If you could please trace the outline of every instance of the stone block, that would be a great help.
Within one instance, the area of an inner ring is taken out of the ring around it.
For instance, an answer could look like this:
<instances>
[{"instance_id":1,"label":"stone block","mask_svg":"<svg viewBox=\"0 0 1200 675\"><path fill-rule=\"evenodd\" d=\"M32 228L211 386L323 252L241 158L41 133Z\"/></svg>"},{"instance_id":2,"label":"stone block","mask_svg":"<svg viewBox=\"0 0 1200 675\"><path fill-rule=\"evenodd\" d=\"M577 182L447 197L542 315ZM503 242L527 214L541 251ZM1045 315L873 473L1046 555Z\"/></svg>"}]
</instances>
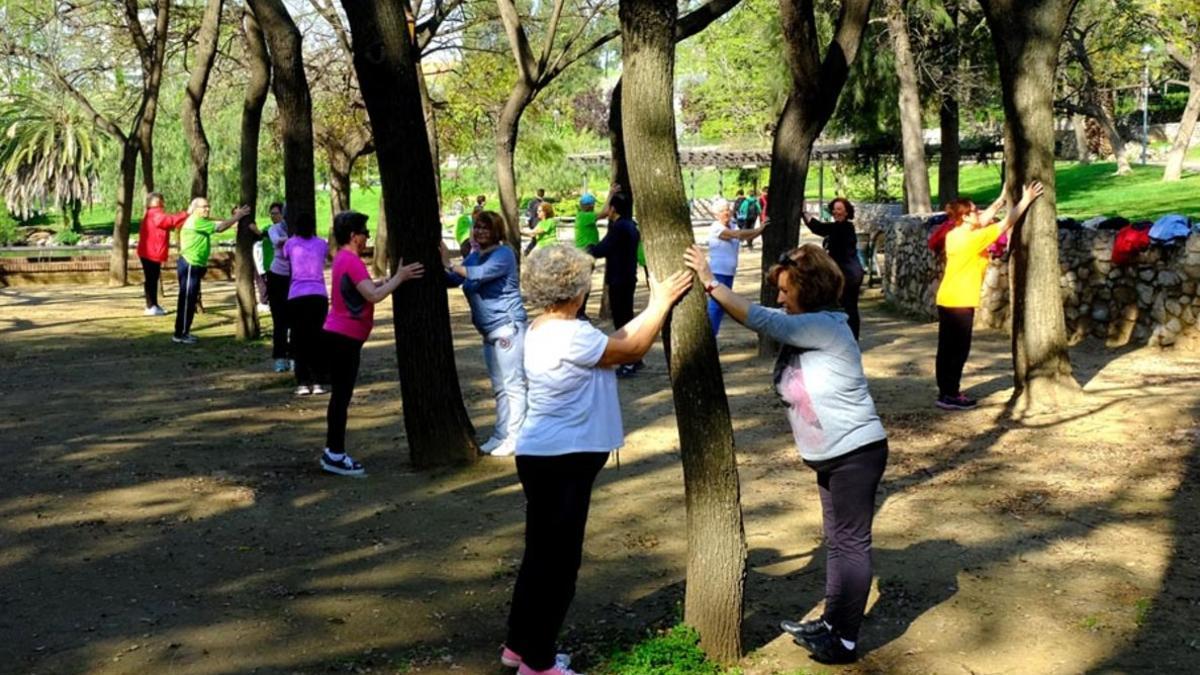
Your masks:
<instances>
[{"instance_id":1,"label":"stone block","mask_svg":"<svg viewBox=\"0 0 1200 675\"><path fill-rule=\"evenodd\" d=\"M1097 322L1107 322L1109 319L1109 307L1106 305L1097 305L1091 312L1091 318Z\"/></svg>"},{"instance_id":2,"label":"stone block","mask_svg":"<svg viewBox=\"0 0 1200 675\"><path fill-rule=\"evenodd\" d=\"M1165 300L1164 306L1168 315L1176 317L1180 315L1182 311L1182 307L1180 302L1174 299Z\"/></svg>"},{"instance_id":3,"label":"stone block","mask_svg":"<svg viewBox=\"0 0 1200 675\"><path fill-rule=\"evenodd\" d=\"M1149 268L1142 268L1138 273L1139 278L1143 281L1149 282L1153 280L1156 275L1156 270Z\"/></svg>"},{"instance_id":4,"label":"stone block","mask_svg":"<svg viewBox=\"0 0 1200 675\"><path fill-rule=\"evenodd\" d=\"M1140 283L1135 286L1139 304L1144 306L1148 306L1153 302L1154 296L1154 291L1153 287L1147 284Z\"/></svg>"},{"instance_id":5,"label":"stone block","mask_svg":"<svg viewBox=\"0 0 1200 675\"><path fill-rule=\"evenodd\" d=\"M1159 272L1156 279L1158 285L1169 287L1179 285L1182 280L1179 275L1174 272L1168 270L1164 270Z\"/></svg>"}]
</instances>

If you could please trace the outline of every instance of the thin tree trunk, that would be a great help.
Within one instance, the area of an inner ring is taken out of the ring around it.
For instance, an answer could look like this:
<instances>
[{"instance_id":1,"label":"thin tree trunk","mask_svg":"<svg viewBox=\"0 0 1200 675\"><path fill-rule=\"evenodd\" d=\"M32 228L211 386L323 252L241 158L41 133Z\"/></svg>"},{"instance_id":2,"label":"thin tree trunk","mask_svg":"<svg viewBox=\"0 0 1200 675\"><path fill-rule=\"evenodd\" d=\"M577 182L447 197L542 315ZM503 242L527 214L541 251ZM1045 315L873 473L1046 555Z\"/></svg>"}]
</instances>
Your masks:
<instances>
[{"instance_id":1,"label":"thin tree trunk","mask_svg":"<svg viewBox=\"0 0 1200 675\"><path fill-rule=\"evenodd\" d=\"M515 151L519 130L519 123L525 109L532 100L534 95L531 88L518 81L503 108L497 123L495 134L495 146L497 181L502 213L506 222L506 234L508 242L513 245L519 257L521 253L521 221L520 206L515 173Z\"/></svg>"},{"instance_id":2,"label":"thin tree trunk","mask_svg":"<svg viewBox=\"0 0 1200 675\"><path fill-rule=\"evenodd\" d=\"M887 0L886 10L889 29L895 54L895 66L899 81L899 113L901 124L904 181L906 200L906 211L910 213L927 213L932 210L931 195L923 134L922 111L920 102L915 60L913 56L903 0Z\"/></svg>"},{"instance_id":3,"label":"thin tree trunk","mask_svg":"<svg viewBox=\"0 0 1200 675\"><path fill-rule=\"evenodd\" d=\"M294 223L306 218L315 220L315 192L312 111L311 98L303 63L300 33L281 0L247 0L268 44L273 76L272 89L279 113L284 159L285 195L288 222Z\"/></svg>"},{"instance_id":4,"label":"thin tree trunk","mask_svg":"<svg viewBox=\"0 0 1200 675\"><path fill-rule=\"evenodd\" d=\"M629 180L629 169L625 152L623 127L622 122L622 85L623 79L619 78L612 92L608 122L610 142L610 184L620 185L627 190L632 190Z\"/></svg>"},{"instance_id":5,"label":"thin tree trunk","mask_svg":"<svg viewBox=\"0 0 1200 675\"><path fill-rule=\"evenodd\" d=\"M171 5L170 0L160 0L156 4L154 42L138 45L143 63L145 82L143 95L146 101L143 115L135 132L139 144L144 192L148 193L154 191L155 181L153 136L156 120L158 103L165 60L165 53Z\"/></svg>"},{"instance_id":6,"label":"thin tree trunk","mask_svg":"<svg viewBox=\"0 0 1200 675\"><path fill-rule=\"evenodd\" d=\"M328 162L330 191L330 202L332 215L350 209L351 199L351 173L354 160L339 150L329 152Z\"/></svg>"},{"instance_id":7,"label":"thin tree trunk","mask_svg":"<svg viewBox=\"0 0 1200 675\"><path fill-rule=\"evenodd\" d=\"M664 333L682 453L687 508L688 560L684 621L699 631L701 648L713 659L728 663L740 658L746 549L741 515L739 486L732 430L715 338L707 320L705 296L696 285L675 309ZM638 213L647 239L648 264L660 278L680 268L683 251L694 241L678 157L673 106L674 36L677 13L676 0L622 0L619 11L623 37L624 87L630 94L621 105L631 183L639 195Z\"/></svg>"},{"instance_id":8,"label":"thin tree trunk","mask_svg":"<svg viewBox=\"0 0 1200 675\"><path fill-rule=\"evenodd\" d=\"M122 145L118 186L115 203L113 239L110 257L110 265L109 286L125 286L128 282L128 273L127 266L132 207L136 182L137 162L139 147L137 137L127 137Z\"/></svg>"},{"instance_id":9,"label":"thin tree trunk","mask_svg":"<svg viewBox=\"0 0 1200 675\"><path fill-rule=\"evenodd\" d=\"M192 172L191 197L208 197L208 168L210 148L202 122L201 111L218 45L220 19L224 0L207 0L197 37L197 45L192 68L186 88L182 110L182 125L189 148Z\"/></svg>"},{"instance_id":10,"label":"thin tree trunk","mask_svg":"<svg viewBox=\"0 0 1200 675\"><path fill-rule=\"evenodd\" d=\"M418 468L475 462L478 452L457 377L447 295L437 251L441 235L432 160L420 104L416 54L407 29L402 0L342 0L353 37L354 65L373 131L387 217L389 258L393 261L422 262L429 272L423 279L402 285L392 298L397 358L411 462Z\"/></svg>"},{"instance_id":11,"label":"thin tree trunk","mask_svg":"<svg viewBox=\"0 0 1200 675\"><path fill-rule=\"evenodd\" d=\"M388 241L388 223L386 215L385 201L381 192L379 201L378 220L373 229L374 235L373 270L374 274L381 276L385 275L389 268Z\"/></svg>"},{"instance_id":12,"label":"thin tree trunk","mask_svg":"<svg viewBox=\"0 0 1200 675\"><path fill-rule=\"evenodd\" d=\"M1200 115L1200 42L1193 49L1193 54L1190 66L1189 81L1190 93L1183 113L1181 117L1179 129L1169 151L1163 177L1163 181L1177 181L1181 178L1184 159L1197 123L1197 119Z\"/></svg>"},{"instance_id":13,"label":"thin tree trunk","mask_svg":"<svg viewBox=\"0 0 1200 675\"><path fill-rule=\"evenodd\" d=\"M1074 113L1071 118L1074 137L1077 151L1077 161L1082 164L1090 164L1091 157L1086 128L1086 117L1078 113Z\"/></svg>"},{"instance_id":14,"label":"thin tree trunk","mask_svg":"<svg viewBox=\"0 0 1200 675\"><path fill-rule=\"evenodd\" d=\"M960 140L960 113L959 106L960 84L960 65L959 8L957 0L949 0L944 4L952 23L946 32L946 42L944 49L947 55L947 62L943 78L945 84L939 109L940 141L939 174L939 203L943 205L958 197L959 189L959 168L961 159Z\"/></svg>"},{"instance_id":15,"label":"thin tree trunk","mask_svg":"<svg viewBox=\"0 0 1200 675\"><path fill-rule=\"evenodd\" d=\"M418 65L417 71L419 88L422 108L431 155L436 188L438 193L438 202L440 207L442 202L441 193L440 168L440 153L437 126L436 113L427 85L423 69Z\"/></svg>"},{"instance_id":16,"label":"thin tree trunk","mask_svg":"<svg viewBox=\"0 0 1200 675\"><path fill-rule=\"evenodd\" d=\"M1114 155L1114 159L1117 164L1117 175L1127 175L1133 172L1126 151L1124 142L1117 128L1111 112L1105 104L1101 103L1096 106L1098 112L1096 118L1107 136Z\"/></svg>"},{"instance_id":17,"label":"thin tree trunk","mask_svg":"<svg viewBox=\"0 0 1200 675\"><path fill-rule=\"evenodd\" d=\"M1022 185L1038 179L1045 187L1045 195L1035 202L1011 236L1010 288L1012 307L1012 347L1015 376L1014 411L1019 415L1057 407L1073 400L1080 393L1078 383L1072 378L1060 285L1060 271L1056 219L1053 88L1046 84L1054 81L1062 33L1076 0L1045 0L1036 4L1014 0L980 0L993 37L999 69L1005 115L1006 177L1011 203L1017 203Z\"/></svg>"},{"instance_id":18,"label":"thin tree trunk","mask_svg":"<svg viewBox=\"0 0 1200 675\"><path fill-rule=\"evenodd\" d=\"M239 223L237 232L236 281L238 316L236 335L239 340L258 339L261 330L257 310L257 300L254 279L256 272L253 260L254 236L248 225L256 211L258 187L258 152L262 113L270 85L270 64L264 37L252 13L247 9L243 15L243 32L245 43L245 64L248 78L244 99L241 125L240 166L240 203L252 207L252 214Z\"/></svg>"}]
</instances>

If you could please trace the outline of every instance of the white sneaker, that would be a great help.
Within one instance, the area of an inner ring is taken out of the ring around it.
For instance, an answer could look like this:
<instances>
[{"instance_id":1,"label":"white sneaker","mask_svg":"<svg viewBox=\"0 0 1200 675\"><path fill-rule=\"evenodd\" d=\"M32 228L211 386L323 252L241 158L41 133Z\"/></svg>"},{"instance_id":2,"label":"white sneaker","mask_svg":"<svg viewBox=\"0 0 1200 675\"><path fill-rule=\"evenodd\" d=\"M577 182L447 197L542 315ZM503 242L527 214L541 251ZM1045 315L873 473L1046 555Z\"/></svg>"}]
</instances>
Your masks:
<instances>
[{"instance_id":1,"label":"white sneaker","mask_svg":"<svg viewBox=\"0 0 1200 675\"><path fill-rule=\"evenodd\" d=\"M167 314L161 307L156 305L145 309L144 316L163 316Z\"/></svg>"},{"instance_id":2,"label":"white sneaker","mask_svg":"<svg viewBox=\"0 0 1200 675\"><path fill-rule=\"evenodd\" d=\"M270 314L270 306L267 304L263 304L259 303L256 308L258 314Z\"/></svg>"},{"instance_id":3,"label":"white sneaker","mask_svg":"<svg viewBox=\"0 0 1200 675\"><path fill-rule=\"evenodd\" d=\"M489 453L492 457L504 457L513 456L515 453L515 437L511 434Z\"/></svg>"},{"instance_id":4,"label":"white sneaker","mask_svg":"<svg viewBox=\"0 0 1200 675\"><path fill-rule=\"evenodd\" d=\"M287 359L276 359L274 362L274 372L278 373L287 372L289 369L289 363Z\"/></svg>"},{"instance_id":5,"label":"white sneaker","mask_svg":"<svg viewBox=\"0 0 1200 675\"><path fill-rule=\"evenodd\" d=\"M328 390L320 384L314 384L311 389L311 393L314 395L322 395L328 393Z\"/></svg>"},{"instance_id":6,"label":"white sneaker","mask_svg":"<svg viewBox=\"0 0 1200 675\"><path fill-rule=\"evenodd\" d=\"M294 392L296 396L307 396L313 393L312 388L306 385L301 385L296 388Z\"/></svg>"},{"instance_id":7,"label":"white sneaker","mask_svg":"<svg viewBox=\"0 0 1200 675\"><path fill-rule=\"evenodd\" d=\"M490 438L480 446L480 451L485 454L491 454L493 450L500 446L503 440L493 436Z\"/></svg>"}]
</instances>

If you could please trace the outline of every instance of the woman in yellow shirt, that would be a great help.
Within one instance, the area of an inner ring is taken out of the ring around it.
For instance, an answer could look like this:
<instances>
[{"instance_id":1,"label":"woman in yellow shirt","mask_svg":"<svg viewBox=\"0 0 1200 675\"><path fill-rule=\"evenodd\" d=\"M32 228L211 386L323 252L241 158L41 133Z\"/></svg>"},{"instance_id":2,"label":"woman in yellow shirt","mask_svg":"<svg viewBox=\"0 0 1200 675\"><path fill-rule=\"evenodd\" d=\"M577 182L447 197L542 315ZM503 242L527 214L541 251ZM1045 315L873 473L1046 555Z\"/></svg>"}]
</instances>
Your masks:
<instances>
[{"instance_id":1,"label":"woman in yellow shirt","mask_svg":"<svg viewBox=\"0 0 1200 675\"><path fill-rule=\"evenodd\" d=\"M936 298L939 321L938 347L936 359L936 375L939 392L936 407L947 410L966 410L975 407L976 401L963 395L960 390L961 375L970 350L974 313L979 304L983 279L988 263L987 249L1011 228L1043 191L1041 183L1036 181L1024 187L1021 200L1009 211L1003 224L991 222L1006 200L1007 190L1002 191L1001 197L985 211L981 212L971 200L962 198L951 201L944 209L953 225L945 238L946 267Z\"/></svg>"}]
</instances>

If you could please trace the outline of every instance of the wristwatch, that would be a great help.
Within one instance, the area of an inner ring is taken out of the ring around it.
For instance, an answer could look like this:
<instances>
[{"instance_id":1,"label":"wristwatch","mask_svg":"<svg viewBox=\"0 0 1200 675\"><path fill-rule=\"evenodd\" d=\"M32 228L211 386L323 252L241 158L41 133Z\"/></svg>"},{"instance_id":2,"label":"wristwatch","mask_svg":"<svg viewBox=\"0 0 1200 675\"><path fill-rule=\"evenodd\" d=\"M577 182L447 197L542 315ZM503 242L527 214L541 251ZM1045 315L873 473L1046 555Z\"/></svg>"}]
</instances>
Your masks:
<instances>
[{"instance_id":1,"label":"wristwatch","mask_svg":"<svg viewBox=\"0 0 1200 675\"><path fill-rule=\"evenodd\" d=\"M704 289L707 294L712 294L715 288L721 284L717 279L713 278L705 284Z\"/></svg>"}]
</instances>

